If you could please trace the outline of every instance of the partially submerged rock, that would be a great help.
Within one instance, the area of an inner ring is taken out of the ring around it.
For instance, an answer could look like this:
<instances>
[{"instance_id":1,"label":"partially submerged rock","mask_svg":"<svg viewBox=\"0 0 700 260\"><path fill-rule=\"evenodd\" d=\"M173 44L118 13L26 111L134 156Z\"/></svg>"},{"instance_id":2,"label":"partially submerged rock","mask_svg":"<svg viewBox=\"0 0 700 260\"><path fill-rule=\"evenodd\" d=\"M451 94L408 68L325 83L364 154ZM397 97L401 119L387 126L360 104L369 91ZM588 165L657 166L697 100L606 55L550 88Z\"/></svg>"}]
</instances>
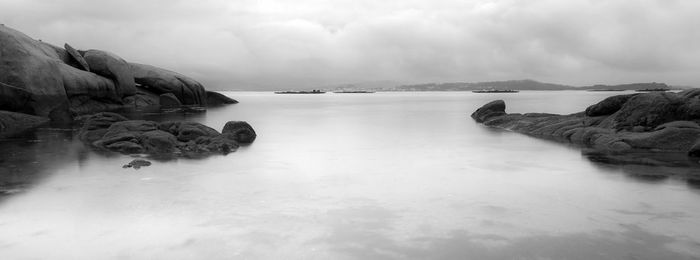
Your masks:
<instances>
[{"instance_id":1,"label":"partially submerged rock","mask_svg":"<svg viewBox=\"0 0 700 260\"><path fill-rule=\"evenodd\" d=\"M239 143L251 143L255 138L254 130L246 122L234 121L227 123L236 127L224 128L225 135L207 126L193 122L177 121L159 122L140 120L129 120L115 113L104 112L93 115L86 120L79 134L80 139L85 143L94 148L127 154L148 154L158 156L171 156L200 157L215 154L227 154L234 151L239 147Z\"/></svg>"},{"instance_id":2,"label":"partially submerged rock","mask_svg":"<svg viewBox=\"0 0 700 260\"><path fill-rule=\"evenodd\" d=\"M491 127L500 128L539 137L557 140L594 148L598 151L624 153L642 151L685 153L690 156L700 156L700 91L696 89L675 93L650 93L613 96L589 107L583 112L567 115L543 114L505 114L505 103L501 100L488 103L474 112L471 116L476 121Z\"/></svg>"},{"instance_id":3,"label":"partially submerged rock","mask_svg":"<svg viewBox=\"0 0 700 260\"><path fill-rule=\"evenodd\" d=\"M122 167L124 168L132 168L136 170L140 169L142 167L146 167L151 165L152 163L149 161L141 159L135 159Z\"/></svg>"},{"instance_id":4,"label":"partially submerged rock","mask_svg":"<svg viewBox=\"0 0 700 260\"><path fill-rule=\"evenodd\" d=\"M207 103L208 106L219 106L229 104L235 104L239 102L220 93L211 91L206 91L206 95Z\"/></svg>"}]
</instances>

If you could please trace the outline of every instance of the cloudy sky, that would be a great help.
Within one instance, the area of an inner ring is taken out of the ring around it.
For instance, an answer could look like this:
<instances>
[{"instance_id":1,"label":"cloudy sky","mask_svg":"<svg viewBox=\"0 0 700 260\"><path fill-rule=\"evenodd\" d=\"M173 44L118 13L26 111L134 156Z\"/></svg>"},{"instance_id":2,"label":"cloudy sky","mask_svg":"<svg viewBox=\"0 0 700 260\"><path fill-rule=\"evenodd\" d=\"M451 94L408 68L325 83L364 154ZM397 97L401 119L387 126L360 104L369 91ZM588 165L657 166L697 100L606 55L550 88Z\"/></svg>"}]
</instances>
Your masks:
<instances>
[{"instance_id":1,"label":"cloudy sky","mask_svg":"<svg viewBox=\"0 0 700 260\"><path fill-rule=\"evenodd\" d=\"M656 81L682 85L700 85L700 1L694 0L444 0L405 0L401 1L351 0L326 1L316 0L275 1L271 0L129 0L111 1L89 0L0 0L0 22L36 38L59 45L67 42L80 49L103 49L117 54L129 61L146 63L171 69L193 77L213 89L285 89L293 87L311 87L358 82L388 81L404 83L505 80L526 78L549 82L578 85Z\"/></svg>"}]
</instances>

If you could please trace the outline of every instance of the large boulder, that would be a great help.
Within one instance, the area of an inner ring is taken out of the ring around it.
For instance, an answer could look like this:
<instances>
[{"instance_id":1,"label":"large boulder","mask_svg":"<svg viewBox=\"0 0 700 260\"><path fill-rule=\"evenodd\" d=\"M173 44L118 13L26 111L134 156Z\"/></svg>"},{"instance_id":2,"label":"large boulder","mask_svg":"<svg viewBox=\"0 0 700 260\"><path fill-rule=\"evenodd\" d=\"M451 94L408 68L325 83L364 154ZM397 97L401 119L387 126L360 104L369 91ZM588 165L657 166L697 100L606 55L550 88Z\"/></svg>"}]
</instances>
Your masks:
<instances>
[{"instance_id":1,"label":"large boulder","mask_svg":"<svg viewBox=\"0 0 700 260\"><path fill-rule=\"evenodd\" d=\"M0 55L2 62L0 62L0 82L22 90L31 96L27 110L31 110L31 114L47 117L56 109L64 109L68 99L63 84L63 77L58 65L65 63L53 47L35 40L20 32L5 26L0 26ZM23 98L14 95L18 92L3 92L4 99ZM56 118L63 121L63 118Z\"/></svg>"},{"instance_id":2,"label":"large boulder","mask_svg":"<svg viewBox=\"0 0 700 260\"><path fill-rule=\"evenodd\" d=\"M134 76L128 63L116 55L102 50L87 50L84 55L84 59L88 64L91 71L104 77L114 80L117 91L120 95L122 97L134 95L136 91Z\"/></svg>"},{"instance_id":3,"label":"large boulder","mask_svg":"<svg viewBox=\"0 0 700 260\"><path fill-rule=\"evenodd\" d=\"M652 129L664 123L679 120L684 120L686 115L677 114L679 107L686 101L683 97L673 93L647 93L633 96L617 111L601 123L603 126L618 129L630 129L635 126L640 126Z\"/></svg>"},{"instance_id":4,"label":"large boulder","mask_svg":"<svg viewBox=\"0 0 700 260\"><path fill-rule=\"evenodd\" d=\"M472 113L471 117L480 123L483 122L489 118L498 116L505 115L505 108L506 108L504 100L495 100L484 105L473 113Z\"/></svg>"},{"instance_id":5,"label":"large boulder","mask_svg":"<svg viewBox=\"0 0 700 260\"><path fill-rule=\"evenodd\" d=\"M225 124L222 130L222 134L229 136L229 138L241 143L252 143L256 139L257 135L253 128L247 122L243 121L230 121Z\"/></svg>"},{"instance_id":6,"label":"large boulder","mask_svg":"<svg viewBox=\"0 0 700 260\"><path fill-rule=\"evenodd\" d=\"M33 129L42 125L50 121L48 118L19 113L0 110L0 139L11 137L22 133L28 130Z\"/></svg>"},{"instance_id":7,"label":"large boulder","mask_svg":"<svg viewBox=\"0 0 700 260\"><path fill-rule=\"evenodd\" d=\"M609 97L605 99L594 105L588 107L585 111L586 115L591 117L608 115L612 114L616 112L632 97L637 94L630 94L628 95L620 95Z\"/></svg>"},{"instance_id":8,"label":"large boulder","mask_svg":"<svg viewBox=\"0 0 700 260\"><path fill-rule=\"evenodd\" d=\"M12 111L30 114L34 112L31 106L32 93L29 92L23 89L0 82L0 110Z\"/></svg>"},{"instance_id":9,"label":"large boulder","mask_svg":"<svg viewBox=\"0 0 700 260\"><path fill-rule=\"evenodd\" d=\"M219 106L229 104L234 104L238 103L238 101L222 94L217 92L211 91L206 91L206 95L207 103L208 106Z\"/></svg>"},{"instance_id":10,"label":"large boulder","mask_svg":"<svg viewBox=\"0 0 700 260\"><path fill-rule=\"evenodd\" d=\"M203 106L207 104L207 98L206 93L202 85L198 82L190 78L175 72L149 65L134 63L129 63L130 67L136 83L149 90L157 94L173 93L184 105L196 105Z\"/></svg>"}]
</instances>

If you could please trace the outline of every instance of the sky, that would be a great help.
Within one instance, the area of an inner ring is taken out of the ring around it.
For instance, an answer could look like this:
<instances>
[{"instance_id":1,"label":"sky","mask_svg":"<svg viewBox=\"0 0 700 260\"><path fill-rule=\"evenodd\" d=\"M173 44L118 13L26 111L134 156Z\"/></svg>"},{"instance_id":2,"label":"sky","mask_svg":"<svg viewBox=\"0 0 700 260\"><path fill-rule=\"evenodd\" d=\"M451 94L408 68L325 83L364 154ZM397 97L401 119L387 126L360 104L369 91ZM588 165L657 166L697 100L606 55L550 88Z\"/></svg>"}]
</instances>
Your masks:
<instances>
[{"instance_id":1,"label":"sky","mask_svg":"<svg viewBox=\"0 0 700 260\"><path fill-rule=\"evenodd\" d=\"M471 82L518 79L529 79L571 85L613 84L639 82L663 82L675 85L700 86L700 0L406 0L402 1L352 0L325 1L317 0L274 1L270 0L129 0L113 1L91 0L0 0L0 22L38 39L61 46L66 42L79 49L98 49L110 51L130 62L146 63L176 71L202 82L207 88L219 90L256 90L310 88L365 82L400 84L442 82Z\"/></svg>"}]
</instances>

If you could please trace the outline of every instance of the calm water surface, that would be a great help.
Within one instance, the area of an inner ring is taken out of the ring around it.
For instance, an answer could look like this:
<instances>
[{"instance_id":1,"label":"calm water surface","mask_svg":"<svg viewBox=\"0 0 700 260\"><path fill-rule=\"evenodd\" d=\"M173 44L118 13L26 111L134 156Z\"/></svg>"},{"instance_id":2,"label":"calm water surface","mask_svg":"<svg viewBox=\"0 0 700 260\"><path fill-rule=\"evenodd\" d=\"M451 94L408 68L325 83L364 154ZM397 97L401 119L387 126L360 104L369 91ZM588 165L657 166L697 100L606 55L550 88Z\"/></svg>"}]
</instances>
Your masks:
<instances>
[{"instance_id":1,"label":"calm water surface","mask_svg":"<svg viewBox=\"0 0 700 260\"><path fill-rule=\"evenodd\" d=\"M227 92L242 103L191 115L174 114L168 117L185 117L219 129L229 120L248 120L259 134L255 143L226 156L215 156L200 160L154 161L153 165L137 171L120 167L134 158L120 155L106 156L89 151L73 139L72 131L44 128L29 140L16 140L0 146L4 190L0 199L0 258L101 259L256 259L260 258L293 259L700 259L700 187L682 178L656 177L672 170L692 174L694 170L632 166L614 166L591 162L575 147L488 128L475 123L468 114L487 102L498 98L506 100L508 112L574 113L615 92L558 92L523 92L516 94L425 93L326 94L322 95L276 95L269 93Z\"/></svg>"}]
</instances>

